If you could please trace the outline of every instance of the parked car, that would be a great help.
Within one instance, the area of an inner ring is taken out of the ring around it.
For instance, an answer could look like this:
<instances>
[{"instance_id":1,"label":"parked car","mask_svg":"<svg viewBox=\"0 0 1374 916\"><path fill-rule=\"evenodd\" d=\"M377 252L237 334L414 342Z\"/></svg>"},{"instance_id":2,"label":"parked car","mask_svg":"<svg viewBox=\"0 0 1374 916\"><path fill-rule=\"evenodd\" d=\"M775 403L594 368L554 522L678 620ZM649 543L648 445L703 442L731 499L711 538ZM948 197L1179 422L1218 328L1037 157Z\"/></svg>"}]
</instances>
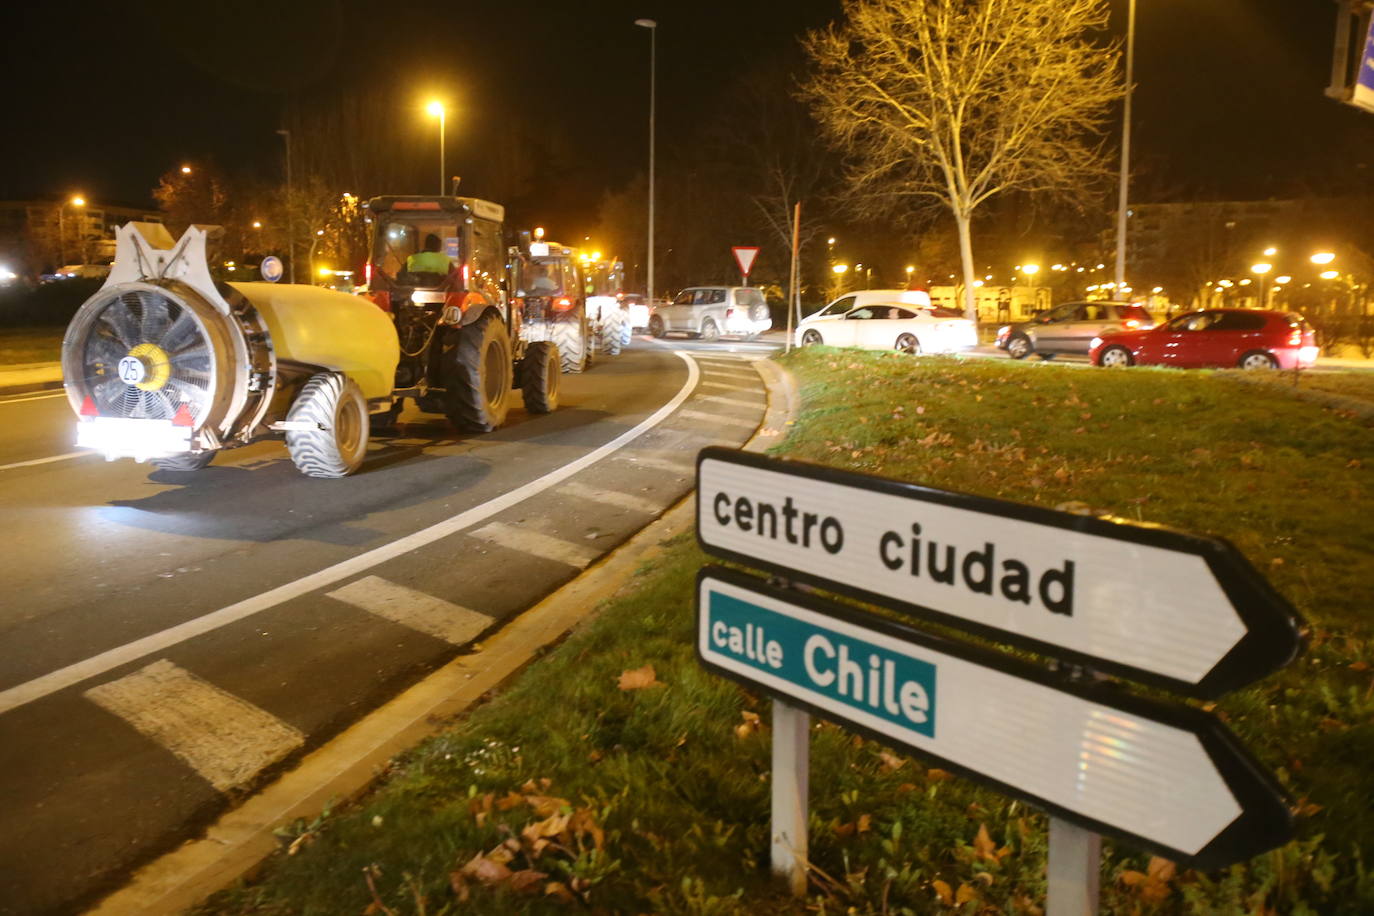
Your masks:
<instances>
[{"instance_id":1,"label":"parked car","mask_svg":"<svg viewBox=\"0 0 1374 916\"><path fill-rule=\"evenodd\" d=\"M1188 368L1307 368L1315 363L1318 354L1313 327L1301 316L1289 312L1239 309L1211 309L1185 314L1153 329L1102 334L1091 342L1090 360L1096 366L1115 367L1138 365L1158 365Z\"/></svg>"},{"instance_id":2,"label":"parked car","mask_svg":"<svg viewBox=\"0 0 1374 916\"><path fill-rule=\"evenodd\" d=\"M1035 352L1048 359L1060 353L1087 355L1093 338L1112 332L1153 328L1155 322L1145 307L1117 301L1066 302L1030 320L1000 327L996 344L1013 358L1023 359Z\"/></svg>"},{"instance_id":3,"label":"parked car","mask_svg":"<svg viewBox=\"0 0 1374 916\"><path fill-rule=\"evenodd\" d=\"M859 305L840 315L818 313L802 321L797 330L797 343L804 346L822 344L880 350L895 350L914 354L962 352L977 345L976 325L954 310L897 303Z\"/></svg>"},{"instance_id":4,"label":"parked car","mask_svg":"<svg viewBox=\"0 0 1374 916\"><path fill-rule=\"evenodd\" d=\"M682 290L670 304L654 307L649 319L649 331L655 337L661 337L668 333L681 333L706 340L713 340L721 336L734 336L751 339L771 328L771 316L765 299L758 289L749 287L703 286Z\"/></svg>"}]
</instances>

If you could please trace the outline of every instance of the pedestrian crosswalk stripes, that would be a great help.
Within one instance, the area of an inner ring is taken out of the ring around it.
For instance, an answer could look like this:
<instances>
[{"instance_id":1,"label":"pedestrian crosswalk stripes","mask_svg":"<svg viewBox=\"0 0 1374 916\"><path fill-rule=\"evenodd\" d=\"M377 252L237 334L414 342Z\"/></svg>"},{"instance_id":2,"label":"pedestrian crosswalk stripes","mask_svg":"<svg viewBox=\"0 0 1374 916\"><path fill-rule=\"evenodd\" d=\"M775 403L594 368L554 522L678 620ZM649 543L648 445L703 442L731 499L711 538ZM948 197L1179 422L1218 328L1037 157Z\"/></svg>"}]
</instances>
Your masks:
<instances>
[{"instance_id":1,"label":"pedestrian crosswalk stripes","mask_svg":"<svg viewBox=\"0 0 1374 916\"><path fill-rule=\"evenodd\" d=\"M761 408L765 405L759 401L736 398L714 395L705 395L697 394L695 400L729 405L754 408Z\"/></svg>"},{"instance_id":2,"label":"pedestrian crosswalk stripes","mask_svg":"<svg viewBox=\"0 0 1374 916\"><path fill-rule=\"evenodd\" d=\"M467 645L496 621L493 617L425 593L408 588L375 575L368 576L326 594L330 597L396 623L456 645Z\"/></svg>"},{"instance_id":3,"label":"pedestrian crosswalk stripes","mask_svg":"<svg viewBox=\"0 0 1374 916\"><path fill-rule=\"evenodd\" d=\"M570 495L641 513L657 516L663 509L662 505L654 501L621 491L591 487L574 481L564 485L559 491L564 495Z\"/></svg>"},{"instance_id":4,"label":"pedestrian crosswalk stripes","mask_svg":"<svg viewBox=\"0 0 1374 916\"><path fill-rule=\"evenodd\" d=\"M732 391L757 391L757 385L732 384L730 383L708 380L700 383L699 387L704 388L717 388Z\"/></svg>"},{"instance_id":5,"label":"pedestrian crosswalk stripes","mask_svg":"<svg viewBox=\"0 0 1374 916\"><path fill-rule=\"evenodd\" d=\"M687 460L676 461L669 459L659 458L652 455L624 453L615 459L633 465L684 476L695 475L694 466L691 462L691 455L687 455Z\"/></svg>"},{"instance_id":6,"label":"pedestrian crosswalk stripes","mask_svg":"<svg viewBox=\"0 0 1374 916\"><path fill-rule=\"evenodd\" d=\"M248 702L218 688L165 659L158 660L129 675L85 691L84 696L121 719L186 763L220 792L228 792L247 786L261 770L279 761L303 745L305 736L297 729Z\"/></svg>"},{"instance_id":7,"label":"pedestrian crosswalk stripes","mask_svg":"<svg viewBox=\"0 0 1374 916\"><path fill-rule=\"evenodd\" d=\"M542 558L554 560L582 570L600 555L600 550L554 537L516 525L494 522L470 532L471 536L499 546L523 552Z\"/></svg>"}]
</instances>

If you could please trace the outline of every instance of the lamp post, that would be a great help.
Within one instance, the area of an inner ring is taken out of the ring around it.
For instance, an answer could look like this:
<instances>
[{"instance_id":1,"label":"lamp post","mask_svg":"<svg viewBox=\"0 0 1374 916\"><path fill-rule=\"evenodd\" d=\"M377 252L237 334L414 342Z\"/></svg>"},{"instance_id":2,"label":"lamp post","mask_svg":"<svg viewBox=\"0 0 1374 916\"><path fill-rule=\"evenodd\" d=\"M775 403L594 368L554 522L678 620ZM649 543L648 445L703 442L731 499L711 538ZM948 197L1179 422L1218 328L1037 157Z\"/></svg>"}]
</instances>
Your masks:
<instances>
[{"instance_id":1,"label":"lamp post","mask_svg":"<svg viewBox=\"0 0 1374 916\"><path fill-rule=\"evenodd\" d=\"M654 294L654 237L655 221L654 210L655 194L655 125L656 103L656 21L648 18L635 19L635 25L649 30L651 39L649 121L648 218L646 276L646 296L648 303L652 305Z\"/></svg>"},{"instance_id":2,"label":"lamp post","mask_svg":"<svg viewBox=\"0 0 1374 916\"><path fill-rule=\"evenodd\" d=\"M1265 284L1266 276L1272 269L1272 265L1266 262L1262 262L1251 265L1251 271L1259 277L1259 293L1258 302L1261 309L1265 308L1265 295L1266 291Z\"/></svg>"},{"instance_id":3,"label":"lamp post","mask_svg":"<svg viewBox=\"0 0 1374 916\"><path fill-rule=\"evenodd\" d=\"M288 248L288 279L293 285L296 281L294 251L294 209L291 158L290 130L278 129L276 132L283 137L285 152L285 159L287 190L286 200L287 212L287 225L286 229Z\"/></svg>"},{"instance_id":4,"label":"lamp post","mask_svg":"<svg viewBox=\"0 0 1374 916\"><path fill-rule=\"evenodd\" d=\"M1126 85L1124 101L1120 166L1116 250L1115 281L1117 288L1124 284L1125 272L1128 205L1131 112L1136 6L1135 0L1129 0L1125 79Z\"/></svg>"},{"instance_id":5,"label":"lamp post","mask_svg":"<svg viewBox=\"0 0 1374 916\"><path fill-rule=\"evenodd\" d=\"M442 102L435 100L428 103L426 112L439 119L439 148L440 178L439 193L442 197L445 193L445 178L446 170L445 153L446 109Z\"/></svg>"}]
</instances>

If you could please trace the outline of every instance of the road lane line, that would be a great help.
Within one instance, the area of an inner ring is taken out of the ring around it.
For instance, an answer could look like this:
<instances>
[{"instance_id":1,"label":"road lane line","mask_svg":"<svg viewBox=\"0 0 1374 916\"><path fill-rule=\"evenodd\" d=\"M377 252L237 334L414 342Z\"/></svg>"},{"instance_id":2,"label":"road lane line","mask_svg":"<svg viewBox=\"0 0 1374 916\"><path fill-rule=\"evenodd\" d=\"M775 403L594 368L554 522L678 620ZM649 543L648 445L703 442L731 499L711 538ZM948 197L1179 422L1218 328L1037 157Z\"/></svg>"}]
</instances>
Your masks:
<instances>
[{"instance_id":1,"label":"road lane line","mask_svg":"<svg viewBox=\"0 0 1374 916\"><path fill-rule=\"evenodd\" d=\"M568 541L516 525L494 522L473 531L468 535L492 544L583 569L601 554L597 549Z\"/></svg>"},{"instance_id":2,"label":"road lane line","mask_svg":"<svg viewBox=\"0 0 1374 916\"><path fill-rule=\"evenodd\" d=\"M369 576L330 592L326 595L372 614L459 646L466 645L491 626L495 618L425 593L402 586L377 576Z\"/></svg>"},{"instance_id":3,"label":"road lane line","mask_svg":"<svg viewBox=\"0 0 1374 916\"><path fill-rule=\"evenodd\" d=\"M695 456L684 452L685 460L680 463L643 454L617 456L615 460L619 460L634 465L675 474L684 477L695 473L693 461Z\"/></svg>"},{"instance_id":4,"label":"road lane line","mask_svg":"<svg viewBox=\"0 0 1374 916\"><path fill-rule=\"evenodd\" d=\"M644 498L620 491L601 489L570 481L560 489L560 495L569 495L633 511L658 516L666 507Z\"/></svg>"},{"instance_id":5,"label":"road lane line","mask_svg":"<svg viewBox=\"0 0 1374 916\"><path fill-rule=\"evenodd\" d=\"M732 384L724 382L712 381L703 381L699 387L704 388L718 388L727 390L744 392L757 390L756 387L748 385Z\"/></svg>"},{"instance_id":6,"label":"road lane line","mask_svg":"<svg viewBox=\"0 0 1374 916\"><path fill-rule=\"evenodd\" d=\"M247 784L262 770L304 745L303 733L265 711L197 677L169 661L161 659L132 674L85 691L84 695L178 757L221 792L229 792Z\"/></svg>"},{"instance_id":7,"label":"road lane line","mask_svg":"<svg viewBox=\"0 0 1374 916\"><path fill-rule=\"evenodd\" d=\"M727 416L688 409L679 412L680 417L709 421L713 423L724 423L753 428L758 427L758 421Z\"/></svg>"},{"instance_id":8,"label":"road lane line","mask_svg":"<svg viewBox=\"0 0 1374 916\"><path fill-rule=\"evenodd\" d=\"M767 405L763 402L754 400L748 400L723 396L711 395L697 395L697 400L723 404L737 406L761 409Z\"/></svg>"},{"instance_id":9,"label":"road lane line","mask_svg":"<svg viewBox=\"0 0 1374 916\"><path fill-rule=\"evenodd\" d=\"M649 417L611 441L577 459L526 484L436 524L326 568L193 619L91 657L0 692L0 714L26 704L137 659L246 618L284 602L354 576L380 564L478 524L492 516L558 484L587 467L593 466L668 419L690 396L700 377L700 368L687 352L675 350L671 351L687 364L688 376L678 393Z\"/></svg>"},{"instance_id":10,"label":"road lane line","mask_svg":"<svg viewBox=\"0 0 1374 916\"><path fill-rule=\"evenodd\" d=\"M80 451L42 458L8 464L0 465L0 471L24 467L35 466L67 460L79 457L98 454L89 450Z\"/></svg>"}]
</instances>

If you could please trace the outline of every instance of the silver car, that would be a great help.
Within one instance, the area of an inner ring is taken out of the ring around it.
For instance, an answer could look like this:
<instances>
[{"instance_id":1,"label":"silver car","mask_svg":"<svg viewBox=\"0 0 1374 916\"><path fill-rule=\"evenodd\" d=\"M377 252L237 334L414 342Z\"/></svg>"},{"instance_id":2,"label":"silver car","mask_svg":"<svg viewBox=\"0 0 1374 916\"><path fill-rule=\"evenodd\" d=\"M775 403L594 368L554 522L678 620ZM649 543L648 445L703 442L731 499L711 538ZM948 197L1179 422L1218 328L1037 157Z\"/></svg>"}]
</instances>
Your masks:
<instances>
[{"instance_id":1,"label":"silver car","mask_svg":"<svg viewBox=\"0 0 1374 916\"><path fill-rule=\"evenodd\" d=\"M649 331L655 338L670 333L681 333L706 340L714 340L721 336L734 336L751 339L771 328L771 317L766 300L758 289L750 287L703 286L685 289L669 304L655 307L649 319Z\"/></svg>"},{"instance_id":2,"label":"silver car","mask_svg":"<svg viewBox=\"0 0 1374 916\"><path fill-rule=\"evenodd\" d=\"M1047 359L1061 353L1087 355L1093 339L1106 333L1153 328L1154 320L1143 306L1118 301L1066 302L1030 320L1001 327L998 332L997 346L1005 350L1012 358L1023 359L1035 352Z\"/></svg>"}]
</instances>

